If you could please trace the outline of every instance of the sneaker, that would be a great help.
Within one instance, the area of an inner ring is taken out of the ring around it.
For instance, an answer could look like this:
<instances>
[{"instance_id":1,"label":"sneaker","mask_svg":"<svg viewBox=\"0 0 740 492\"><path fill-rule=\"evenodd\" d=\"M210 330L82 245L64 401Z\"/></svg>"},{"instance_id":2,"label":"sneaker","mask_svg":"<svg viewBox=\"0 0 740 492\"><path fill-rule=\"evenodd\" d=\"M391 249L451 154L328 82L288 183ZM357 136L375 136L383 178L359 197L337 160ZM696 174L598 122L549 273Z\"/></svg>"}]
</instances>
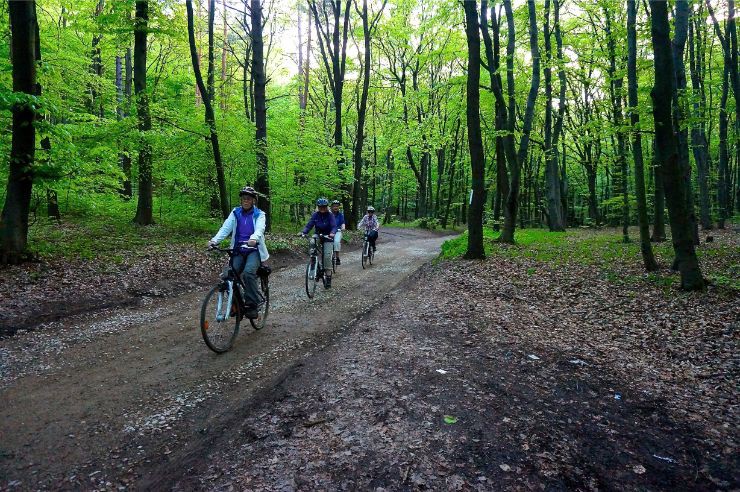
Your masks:
<instances>
[{"instance_id":1,"label":"sneaker","mask_svg":"<svg viewBox=\"0 0 740 492\"><path fill-rule=\"evenodd\" d=\"M341 262L339 257L336 257L336 265L341 265Z\"/></svg>"},{"instance_id":2,"label":"sneaker","mask_svg":"<svg viewBox=\"0 0 740 492\"><path fill-rule=\"evenodd\" d=\"M326 290L331 288L331 277L327 277L324 285Z\"/></svg>"}]
</instances>

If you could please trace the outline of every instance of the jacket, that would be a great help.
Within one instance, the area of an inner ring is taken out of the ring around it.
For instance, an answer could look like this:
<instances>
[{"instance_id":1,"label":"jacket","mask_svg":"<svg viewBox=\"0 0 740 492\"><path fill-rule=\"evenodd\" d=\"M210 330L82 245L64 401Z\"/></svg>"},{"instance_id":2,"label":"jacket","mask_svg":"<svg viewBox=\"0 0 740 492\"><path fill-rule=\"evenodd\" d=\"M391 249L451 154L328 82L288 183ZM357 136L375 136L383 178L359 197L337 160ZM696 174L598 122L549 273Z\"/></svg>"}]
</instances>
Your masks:
<instances>
[{"instance_id":1,"label":"jacket","mask_svg":"<svg viewBox=\"0 0 740 492\"><path fill-rule=\"evenodd\" d=\"M266 247L265 238L266 214L254 205L253 222L254 220L254 232L249 239L257 241L261 261L266 261L269 257L269 253ZM211 240L217 244L231 234L231 239L230 248L233 249L235 245L236 237L237 218L241 216L243 210L242 207L236 207L225 220L219 231Z\"/></svg>"}]
</instances>

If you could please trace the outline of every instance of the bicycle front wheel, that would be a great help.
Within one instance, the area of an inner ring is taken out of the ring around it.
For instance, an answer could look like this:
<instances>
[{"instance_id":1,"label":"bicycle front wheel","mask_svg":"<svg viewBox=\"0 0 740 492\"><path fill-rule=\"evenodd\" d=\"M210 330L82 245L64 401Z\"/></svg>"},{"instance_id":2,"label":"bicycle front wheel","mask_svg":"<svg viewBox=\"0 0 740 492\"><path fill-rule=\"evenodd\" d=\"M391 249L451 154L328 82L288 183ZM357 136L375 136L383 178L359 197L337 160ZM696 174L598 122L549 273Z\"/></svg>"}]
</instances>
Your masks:
<instances>
[{"instance_id":1,"label":"bicycle front wheel","mask_svg":"<svg viewBox=\"0 0 740 492\"><path fill-rule=\"evenodd\" d=\"M207 346L216 353L223 353L228 351L232 348L235 338L238 333L241 317L240 306L236 299L232 300L230 312L226 313L228 302L229 290L218 284L207 294L202 305L200 320L201 333Z\"/></svg>"},{"instance_id":2,"label":"bicycle front wheel","mask_svg":"<svg viewBox=\"0 0 740 492\"><path fill-rule=\"evenodd\" d=\"M316 257L311 257L306 267L305 288L308 297L313 298L315 293L316 285L316 280L317 267L318 263Z\"/></svg>"},{"instance_id":3,"label":"bicycle front wheel","mask_svg":"<svg viewBox=\"0 0 740 492\"><path fill-rule=\"evenodd\" d=\"M260 330L264 328L269 311L269 284L267 278L260 278L260 293L261 299L257 309L258 313L258 317L254 319L249 319L251 326L256 330Z\"/></svg>"}]
</instances>

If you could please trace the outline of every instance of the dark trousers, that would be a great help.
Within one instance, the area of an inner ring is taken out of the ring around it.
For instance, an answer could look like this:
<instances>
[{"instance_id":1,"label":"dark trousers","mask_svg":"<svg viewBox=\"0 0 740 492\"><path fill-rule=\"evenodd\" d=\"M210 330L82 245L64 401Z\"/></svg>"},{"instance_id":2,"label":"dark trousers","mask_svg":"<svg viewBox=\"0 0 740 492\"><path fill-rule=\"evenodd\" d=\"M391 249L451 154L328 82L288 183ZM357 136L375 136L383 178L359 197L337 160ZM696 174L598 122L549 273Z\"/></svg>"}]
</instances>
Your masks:
<instances>
[{"instance_id":1,"label":"dark trousers","mask_svg":"<svg viewBox=\"0 0 740 492\"><path fill-rule=\"evenodd\" d=\"M367 232L368 241L373 248L375 248L375 241L377 240L378 236L378 232L373 230Z\"/></svg>"},{"instance_id":2,"label":"dark trousers","mask_svg":"<svg viewBox=\"0 0 740 492\"><path fill-rule=\"evenodd\" d=\"M257 279L256 272L260 265L260 256L258 251L253 251L246 255L241 254L232 257L231 260L233 268L241 277L246 287L244 294L245 300L248 304L258 305L259 299L257 293Z\"/></svg>"}]
</instances>

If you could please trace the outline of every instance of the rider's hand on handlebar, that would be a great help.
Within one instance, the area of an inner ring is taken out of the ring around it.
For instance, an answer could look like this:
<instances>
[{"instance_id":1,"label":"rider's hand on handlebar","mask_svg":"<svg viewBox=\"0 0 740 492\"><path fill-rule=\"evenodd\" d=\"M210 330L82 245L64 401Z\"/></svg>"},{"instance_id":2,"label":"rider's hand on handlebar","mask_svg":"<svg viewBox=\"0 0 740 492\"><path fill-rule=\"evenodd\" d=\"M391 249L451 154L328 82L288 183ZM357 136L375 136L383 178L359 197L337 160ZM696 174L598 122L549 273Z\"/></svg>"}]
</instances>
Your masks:
<instances>
[{"instance_id":1,"label":"rider's hand on handlebar","mask_svg":"<svg viewBox=\"0 0 740 492\"><path fill-rule=\"evenodd\" d=\"M302 232L300 232L299 234L298 232L298 237L300 237L305 238L306 236L306 234Z\"/></svg>"},{"instance_id":2,"label":"rider's hand on handlebar","mask_svg":"<svg viewBox=\"0 0 740 492\"><path fill-rule=\"evenodd\" d=\"M210 250L215 248L216 247L216 243L213 241L209 241L208 244L207 248Z\"/></svg>"},{"instance_id":3,"label":"rider's hand on handlebar","mask_svg":"<svg viewBox=\"0 0 740 492\"><path fill-rule=\"evenodd\" d=\"M247 242L247 246L250 247L255 247L257 245L257 241L255 240L250 240Z\"/></svg>"}]
</instances>

